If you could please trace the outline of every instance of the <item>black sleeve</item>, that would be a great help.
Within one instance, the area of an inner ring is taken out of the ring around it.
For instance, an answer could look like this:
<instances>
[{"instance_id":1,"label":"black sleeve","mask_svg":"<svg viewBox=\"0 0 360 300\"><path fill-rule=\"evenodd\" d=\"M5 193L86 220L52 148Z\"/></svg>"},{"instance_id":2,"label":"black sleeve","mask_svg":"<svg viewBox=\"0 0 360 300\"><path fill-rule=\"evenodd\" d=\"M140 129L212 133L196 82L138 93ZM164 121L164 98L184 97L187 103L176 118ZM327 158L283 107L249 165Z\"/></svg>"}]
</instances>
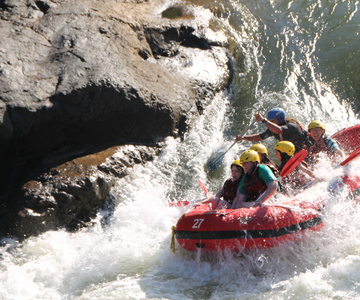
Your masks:
<instances>
[{"instance_id":1,"label":"black sleeve","mask_svg":"<svg viewBox=\"0 0 360 300\"><path fill-rule=\"evenodd\" d=\"M269 129L266 130L266 131L260 134L259 135L261 139L265 139L267 138L276 135Z\"/></svg>"}]
</instances>

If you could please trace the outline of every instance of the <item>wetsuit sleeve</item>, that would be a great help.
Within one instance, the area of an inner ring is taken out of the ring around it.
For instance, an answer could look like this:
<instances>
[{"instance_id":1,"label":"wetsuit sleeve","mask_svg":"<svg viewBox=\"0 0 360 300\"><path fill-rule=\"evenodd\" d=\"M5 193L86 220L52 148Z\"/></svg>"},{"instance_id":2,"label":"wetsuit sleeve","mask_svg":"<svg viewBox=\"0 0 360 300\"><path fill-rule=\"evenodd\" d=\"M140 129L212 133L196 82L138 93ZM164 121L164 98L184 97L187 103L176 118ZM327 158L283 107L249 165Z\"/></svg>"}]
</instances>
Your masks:
<instances>
[{"instance_id":1,"label":"wetsuit sleeve","mask_svg":"<svg viewBox=\"0 0 360 300\"><path fill-rule=\"evenodd\" d=\"M276 135L269 129L266 130L266 131L260 134L259 135L261 139L265 139L267 138Z\"/></svg>"},{"instance_id":2,"label":"wetsuit sleeve","mask_svg":"<svg viewBox=\"0 0 360 300\"><path fill-rule=\"evenodd\" d=\"M260 163L259 170L259 178L263 180L266 184L268 184L272 181L276 180L276 178L274 174L268 166L261 164Z\"/></svg>"}]
</instances>

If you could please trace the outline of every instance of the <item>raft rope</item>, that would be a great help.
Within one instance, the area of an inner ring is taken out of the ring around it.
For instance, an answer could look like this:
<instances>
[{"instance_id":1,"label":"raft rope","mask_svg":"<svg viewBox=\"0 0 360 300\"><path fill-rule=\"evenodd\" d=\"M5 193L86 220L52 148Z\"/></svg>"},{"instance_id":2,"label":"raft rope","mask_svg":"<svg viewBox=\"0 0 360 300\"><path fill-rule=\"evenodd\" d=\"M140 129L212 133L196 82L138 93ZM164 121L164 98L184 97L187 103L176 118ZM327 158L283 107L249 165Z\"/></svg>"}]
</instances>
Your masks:
<instances>
[{"instance_id":1,"label":"raft rope","mask_svg":"<svg viewBox=\"0 0 360 300\"><path fill-rule=\"evenodd\" d=\"M175 246L175 226L173 226L171 227L172 231L172 235L170 248L173 252L174 253L175 253L175 249L176 251Z\"/></svg>"}]
</instances>

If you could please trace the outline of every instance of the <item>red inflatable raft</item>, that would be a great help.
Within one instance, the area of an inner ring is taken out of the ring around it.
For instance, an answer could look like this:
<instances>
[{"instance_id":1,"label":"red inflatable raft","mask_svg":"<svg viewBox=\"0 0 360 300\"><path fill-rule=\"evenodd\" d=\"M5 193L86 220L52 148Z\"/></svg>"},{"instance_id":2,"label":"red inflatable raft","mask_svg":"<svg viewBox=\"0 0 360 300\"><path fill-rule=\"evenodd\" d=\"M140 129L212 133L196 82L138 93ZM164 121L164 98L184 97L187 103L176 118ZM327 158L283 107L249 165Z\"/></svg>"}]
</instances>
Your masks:
<instances>
[{"instance_id":1,"label":"red inflatable raft","mask_svg":"<svg viewBox=\"0 0 360 300\"><path fill-rule=\"evenodd\" d=\"M200 249L207 252L212 252L221 250L240 251L256 248L267 248L275 246L283 242L296 239L301 234L307 230L317 230L323 226L321 210L321 201L318 201L316 205L304 202L295 204L296 200L286 205L268 205L260 207L251 208L227 209L216 211L211 209L211 204L203 204L197 205L181 216L177 223L174 233L179 244L185 249L191 251L196 251Z\"/></svg>"},{"instance_id":2,"label":"red inflatable raft","mask_svg":"<svg viewBox=\"0 0 360 300\"><path fill-rule=\"evenodd\" d=\"M342 150L346 153L348 153L360 147L360 124L341 130L332 136L330 137L335 139L339 144Z\"/></svg>"},{"instance_id":3,"label":"red inflatable raft","mask_svg":"<svg viewBox=\"0 0 360 300\"><path fill-rule=\"evenodd\" d=\"M173 230L173 234L179 244L185 249L191 251L201 250L207 252L221 251L226 250L233 251L242 251L257 248L269 248L284 242L298 239L306 232L319 230L323 225L322 210L326 199L314 199L314 201L307 201L294 199L280 204L266 204L260 207L235 209L213 210L210 203L196 205L181 216ZM343 130L332 136L339 142L346 154L360 146L360 124ZM329 187L330 192L345 187L349 193L349 197L359 198L360 190L360 178L357 174L347 175L342 176ZM360 155L356 154L352 159Z\"/></svg>"}]
</instances>

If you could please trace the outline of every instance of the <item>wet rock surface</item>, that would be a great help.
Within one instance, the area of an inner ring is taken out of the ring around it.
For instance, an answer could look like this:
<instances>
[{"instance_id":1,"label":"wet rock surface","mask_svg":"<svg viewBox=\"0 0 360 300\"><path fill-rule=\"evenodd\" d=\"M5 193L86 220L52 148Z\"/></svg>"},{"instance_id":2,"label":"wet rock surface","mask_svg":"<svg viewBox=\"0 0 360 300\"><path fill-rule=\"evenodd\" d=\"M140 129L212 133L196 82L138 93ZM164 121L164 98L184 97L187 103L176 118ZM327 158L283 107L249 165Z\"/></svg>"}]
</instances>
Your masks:
<instances>
[{"instance_id":1,"label":"wet rock surface","mask_svg":"<svg viewBox=\"0 0 360 300\"><path fill-rule=\"evenodd\" d=\"M136 164L143 164L153 159L158 150L145 146L123 145L125 146L114 146L102 151L77 158L55 167L37 177L25 183L22 187L19 197L21 199L22 207L15 216L10 232L17 237L26 237L50 230L61 228L73 231L84 225L94 218L100 209L106 210L110 215L115 203L108 194L117 179L128 175L128 170Z\"/></svg>"},{"instance_id":2,"label":"wet rock surface","mask_svg":"<svg viewBox=\"0 0 360 300\"><path fill-rule=\"evenodd\" d=\"M197 24L195 15L187 9L185 18L164 18L160 13L169 7L158 1L81 1L55 0L34 1L6 0L0 2L0 154L1 227L4 235L10 233L18 237L33 235L52 229L63 228L74 230L92 218L106 203L109 190L117 177L126 176L128 167L153 159L159 149L154 144L167 136L181 136L217 92L226 89L231 79L231 71L224 38L209 29L207 23ZM130 153L126 149L123 159L113 154L122 151L116 147L130 144L143 144Z\"/></svg>"}]
</instances>

